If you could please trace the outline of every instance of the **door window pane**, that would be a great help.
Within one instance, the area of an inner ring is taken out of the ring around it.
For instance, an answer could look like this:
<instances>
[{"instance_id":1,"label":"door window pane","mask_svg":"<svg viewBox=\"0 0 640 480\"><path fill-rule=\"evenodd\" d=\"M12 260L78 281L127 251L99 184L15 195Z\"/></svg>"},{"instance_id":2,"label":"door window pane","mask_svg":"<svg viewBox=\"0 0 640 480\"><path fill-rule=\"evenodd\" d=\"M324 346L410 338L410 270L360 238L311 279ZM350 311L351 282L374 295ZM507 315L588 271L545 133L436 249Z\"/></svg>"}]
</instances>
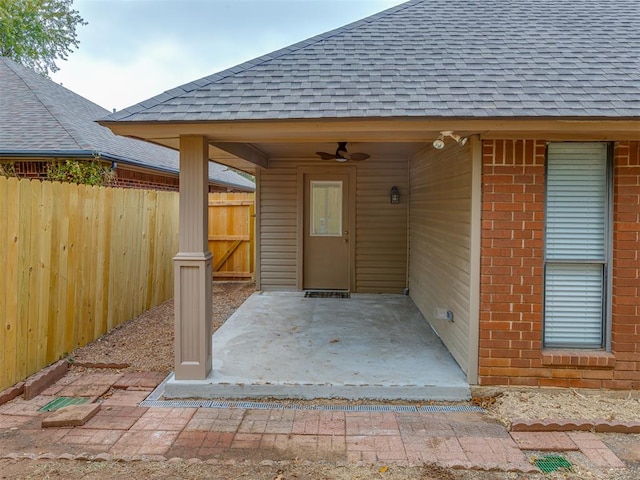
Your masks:
<instances>
[{"instance_id":1,"label":"door window pane","mask_svg":"<svg viewBox=\"0 0 640 480\"><path fill-rule=\"evenodd\" d=\"M342 181L310 181L310 200L311 236L342 236Z\"/></svg>"}]
</instances>

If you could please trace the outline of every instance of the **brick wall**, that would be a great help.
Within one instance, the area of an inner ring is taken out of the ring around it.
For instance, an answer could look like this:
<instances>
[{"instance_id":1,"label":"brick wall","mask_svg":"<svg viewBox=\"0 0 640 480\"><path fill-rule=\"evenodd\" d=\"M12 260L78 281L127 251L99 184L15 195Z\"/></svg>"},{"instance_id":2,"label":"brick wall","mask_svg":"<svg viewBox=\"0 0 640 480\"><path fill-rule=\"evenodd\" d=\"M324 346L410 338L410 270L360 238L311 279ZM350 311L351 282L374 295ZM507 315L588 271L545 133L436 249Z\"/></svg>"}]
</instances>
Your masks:
<instances>
[{"instance_id":1,"label":"brick wall","mask_svg":"<svg viewBox=\"0 0 640 480\"><path fill-rule=\"evenodd\" d=\"M112 186L126 188L132 188L149 189L167 191L179 191L179 178L166 175L157 174L128 170L119 166L116 171L117 177L116 181L112 183ZM220 192L226 192L230 190L225 187L209 184L209 193Z\"/></svg>"},{"instance_id":2,"label":"brick wall","mask_svg":"<svg viewBox=\"0 0 640 480\"><path fill-rule=\"evenodd\" d=\"M613 281L612 304L613 313L612 350L615 355L616 364L613 373L613 379L602 383L619 388L640 388L640 212L640 142L617 142L614 151L614 221L613 244Z\"/></svg>"},{"instance_id":3,"label":"brick wall","mask_svg":"<svg viewBox=\"0 0 640 480\"><path fill-rule=\"evenodd\" d=\"M479 381L481 385L542 386L627 389L640 387L640 325L638 321L640 260L637 255L640 245L640 163L637 142L616 143L614 163L614 211L612 352L542 350L544 192L545 140L483 141L483 194Z\"/></svg>"},{"instance_id":4,"label":"brick wall","mask_svg":"<svg viewBox=\"0 0 640 480\"><path fill-rule=\"evenodd\" d=\"M146 189L165 191L179 191L179 180L177 176L174 176L129 170L122 166L118 166L116 173L116 179L109 185L114 187ZM47 177L47 166L49 162L45 161L22 161L18 160L13 162L16 174L20 178L38 179L45 180ZM227 192L228 188L215 185L209 185L209 192Z\"/></svg>"},{"instance_id":5,"label":"brick wall","mask_svg":"<svg viewBox=\"0 0 640 480\"><path fill-rule=\"evenodd\" d=\"M42 179L46 178L46 168L47 162L42 161L38 162L15 162L14 165L16 175L21 178L38 179Z\"/></svg>"},{"instance_id":6,"label":"brick wall","mask_svg":"<svg viewBox=\"0 0 640 480\"><path fill-rule=\"evenodd\" d=\"M112 186L128 188L150 189L168 191L179 191L179 178L170 176L129 170L118 165L116 172L117 177Z\"/></svg>"}]
</instances>

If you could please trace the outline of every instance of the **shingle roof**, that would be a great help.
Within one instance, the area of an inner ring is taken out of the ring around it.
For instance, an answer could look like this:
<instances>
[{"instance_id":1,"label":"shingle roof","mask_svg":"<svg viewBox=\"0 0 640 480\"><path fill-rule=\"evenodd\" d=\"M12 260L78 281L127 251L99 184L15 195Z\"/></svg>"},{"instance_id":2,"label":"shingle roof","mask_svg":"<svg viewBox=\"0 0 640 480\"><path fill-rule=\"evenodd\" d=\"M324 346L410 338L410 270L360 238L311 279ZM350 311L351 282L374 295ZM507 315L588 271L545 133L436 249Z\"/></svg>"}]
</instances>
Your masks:
<instances>
[{"instance_id":1,"label":"shingle roof","mask_svg":"<svg viewBox=\"0 0 640 480\"><path fill-rule=\"evenodd\" d=\"M591 117L640 118L640 2L634 0L413 0L373 16L179 87L109 116L106 120L133 121L189 121L385 117Z\"/></svg>"},{"instance_id":2,"label":"shingle roof","mask_svg":"<svg viewBox=\"0 0 640 480\"><path fill-rule=\"evenodd\" d=\"M110 113L103 108L6 57L0 57L0 154L27 152L35 154L48 152L75 153L87 152L90 156L93 151L105 157L151 169L177 173L179 165L179 155L177 151L142 141L114 135L108 128L99 125L94 121ZM252 182L222 165L209 162L210 181L218 184L246 189L255 188Z\"/></svg>"}]
</instances>

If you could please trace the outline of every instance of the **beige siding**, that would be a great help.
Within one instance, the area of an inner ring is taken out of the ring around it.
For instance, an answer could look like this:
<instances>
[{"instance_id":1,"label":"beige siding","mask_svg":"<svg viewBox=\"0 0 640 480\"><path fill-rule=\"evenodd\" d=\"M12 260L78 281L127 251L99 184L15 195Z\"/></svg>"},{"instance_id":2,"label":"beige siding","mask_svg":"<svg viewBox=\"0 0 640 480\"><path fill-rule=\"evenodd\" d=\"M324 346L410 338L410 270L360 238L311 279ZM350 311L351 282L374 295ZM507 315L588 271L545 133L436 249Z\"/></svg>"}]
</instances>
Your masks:
<instances>
[{"instance_id":1,"label":"beige siding","mask_svg":"<svg viewBox=\"0 0 640 480\"><path fill-rule=\"evenodd\" d=\"M258 262L260 262L260 287L264 290L296 290L296 256L297 228L296 224L297 212L297 172L295 163L271 160L269 169L261 171L259 195L260 222L258 234L260 238L260 249Z\"/></svg>"},{"instance_id":2,"label":"beige siding","mask_svg":"<svg viewBox=\"0 0 640 480\"><path fill-rule=\"evenodd\" d=\"M406 286L407 244L407 208L409 197L406 160L372 158L358 164L357 180L356 253L356 291L362 293L401 293ZM393 185L398 186L400 193L400 204L390 205L390 190Z\"/></svg>"},{"instance_id":3,"label":"beige siding","mask_svg":"<svg viewBox=\"0 0 640 480\"><path fill-rule=\"evenodd\" d=\"M350 162L344 165L335 165L336 173L346 166L356 168L356 224L355 283L357 292L401 293L406 284L407 240L407 205L408 199L407 162L403 160L373 159L361 162ZM311 168L315 166L326 169L327 162L270 159L269 169L262 171L260 175L259 202L260 286L263 290L295 290L297 286L297 234L298 168ZM401 195L401 204L390 205L389 192L393 184L399 187Z\"/></svg>"},{"instance_id":4,"label":"beige siding","mask_svg":"<svg viewBox=\"0 0 640 480\"><path fill-rule=\"evenodd\" d=\"M465 373L469 366L469 341L470 319L469 305L471 278L470 253L472 169L471 150L469 146L459 147L454 144L441 151L428 147L410 161L411 196L410 205L410 250L409 285L411 297L442 339ZM454 315L454 322L436 319L434 313L436 307L451 310Z\"/></svg>"}]
</instances>

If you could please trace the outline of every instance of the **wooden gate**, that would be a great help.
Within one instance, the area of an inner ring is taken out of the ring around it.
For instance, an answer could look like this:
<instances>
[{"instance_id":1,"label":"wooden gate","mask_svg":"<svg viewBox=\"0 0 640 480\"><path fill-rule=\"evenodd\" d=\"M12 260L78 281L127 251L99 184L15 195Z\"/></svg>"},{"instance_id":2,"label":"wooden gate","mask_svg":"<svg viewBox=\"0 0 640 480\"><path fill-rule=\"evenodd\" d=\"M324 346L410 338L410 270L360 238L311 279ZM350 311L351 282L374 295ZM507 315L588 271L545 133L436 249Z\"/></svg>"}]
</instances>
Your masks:
<instances>
[{"instance_id":1,"label":"wooden gate","mask_svg":"<svg viewBox=\"0 0 640 480\"><path fill-rule=\"evenodd\" d=\"M255 225L255 193L210 193L208 207L208 241L209 249L213 255L213 276L215 280L244 279L254 279Z\"/></svg>"}]
</instances>

